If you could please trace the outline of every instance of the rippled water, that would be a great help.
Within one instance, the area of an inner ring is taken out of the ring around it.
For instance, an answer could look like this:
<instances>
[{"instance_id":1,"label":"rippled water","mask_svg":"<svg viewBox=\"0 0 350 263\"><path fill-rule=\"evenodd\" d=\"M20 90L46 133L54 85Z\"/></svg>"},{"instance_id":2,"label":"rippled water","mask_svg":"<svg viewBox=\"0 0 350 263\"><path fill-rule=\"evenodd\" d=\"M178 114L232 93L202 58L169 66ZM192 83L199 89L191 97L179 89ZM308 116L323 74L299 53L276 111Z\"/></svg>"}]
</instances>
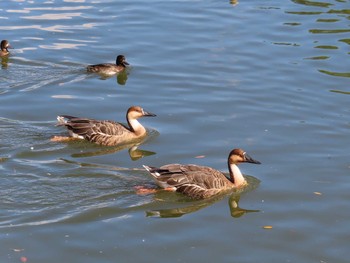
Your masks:
<instances>
[{"instance_id":1,"label":"rippled water","mask_svg":"<svg viewBox=\"0 0 350 263\"><path fill-rule=\"evenodd\" d=\"M174 262L199 262L206 261L237 262L349 262L347 251L349 236L349 154L348 134L349 130L350 16L349 1L244 1L100 1L96 0L32 1L4 1L0 7L1 39L8 39L13 47L10 57L1 59L0 82L0 173L1 186L0 219L1 262L157 262L163 260ZM226 172L227 153L234 147L242 147L263 165L240 165L250 184L244 191L202 201L192 201L180 194L163 192L139 196L135 191L139 186L156 187L143 168L142 164L158 166L174 162L207 165ZM84 142L57 143L49 141L52 136L65 134L64 129L55 126L57 114L63 114L125 121L125 111L131 105L140 105L158 116L140 120L150 130L150 136L136 148L132 144L119 147L103 147ZM108 78L85 73L85 65L114 61L117 54L124 54L131 65L129 72Z\"/></svg>"}]
</instances>

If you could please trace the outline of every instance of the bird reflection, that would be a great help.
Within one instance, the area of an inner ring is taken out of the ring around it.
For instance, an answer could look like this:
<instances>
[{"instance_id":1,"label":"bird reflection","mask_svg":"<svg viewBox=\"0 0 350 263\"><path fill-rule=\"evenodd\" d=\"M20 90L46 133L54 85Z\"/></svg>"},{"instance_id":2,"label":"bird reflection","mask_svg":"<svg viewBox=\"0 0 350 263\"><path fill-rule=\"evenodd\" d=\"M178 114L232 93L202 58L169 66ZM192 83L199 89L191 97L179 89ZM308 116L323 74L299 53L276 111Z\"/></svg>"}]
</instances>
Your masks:
<instances>
[{"instance_id":1,"label":"bird reflection","mask_svg":"<svg viewBox=\"0 0 350 263\"><path fill-rule=\"evenodd\" d=\"M171 218L180 217L187 214L192 213L209 206L216 202L218 202L228 195L220 195L215 197L208 199L192 202L191 201L185 202L188 205L181 207L172 208L147 211L145 216L150 217ZM228 203L230 211L230 215L235 218L239 218L248 213L256 212L260 212L260 210L256 210L246 209L239 207L240 194L235 192L229 196Z\"/></svg>"},{"instance_id":2,"label":"bird reflection","mask_svg":"<svg viewBox=\"0 0 350 263\"><path fill-rule=\"evenodd\" d=\"M126 70L122 72L118 74L117 74L116 78L117 76L117 83L120 85L125 85L128 78L128 73Z\"/></svg>"},{"instance_id":3,"label":"bird reflection","mask_svg":"<svg viewBox=\"0 0 350 263\"><path fill-rule=\"evenodd\" d=\"M241 208L239 206L240 195L238 195L232 194L229 199L228 202L230 210L231 216L235 218L238 218L248 213L255 212L260 212L260 210L253 210Z\"/></svg>"},{"instance_id":4,"label":"bird reflection","mask_svg":"<svg viewBox=\"0 0 350 263\"><path fill-rule=\"evenodd\" d=\"M112 78L112 77L116 77L117 83L120 85L125 85L127 81L128 77L128 73L129 74L127 70L125 70L121 72L113 75L99 74L100 75L100 79L102 80L106 80Z\"/></svg>"},{"instance_id":5,"label":"bird reflection","mask_svg":"<svg viewBox=\"0 0 350 263\"><path fill-rule=\"evenodd\" d=\"M89 157L103 155L111 154L127 149L131 160L134 161L138 160L142 158L156 154L156 152L145 150L139 149L140 146L151 140L155 137L159 135L158 131L151 129L147 129L148 135L146 137L132 141L132 142L122 144L114 146L103 146L92 144L89 142L83 140L75 139L67 142L71 147L79 150L79 152L71 154L71 157L76 158ZM89 149L85 151L81 149ZM82 147L82 145L86 146L88 147Z\"/></svg>"},{"instance_id":6,"label":"bird reflection","mask_svg":"<svg viewBox=\"0 0 350 263\"><path fill-rule=\"evenodd\" d=\"M6 56L7 57L1 57L1 68L4 69L8 68L8 62L9 58Z\"/></svg>"},{"instance_id":7,"label":"bird reflection","mask_svg":"<svg viewBox=\"0 0 350 263\"><path fill-rule=\"evenodd\" d=\"M70 156L75 157L73 158L89 157L101 155L112 154L116 152L120 151L124 149L129 148L128 152L131 160L134 161L138 160L144 157L149 156L156 154L155 152L144 150L139 149L137 148L141 145L139 144L134 145L130 144L125 144L127 145L123 145L115 147L105 147L96 151L85 152L81 153L75 153Z\"/></svg>"},{"instance_id":8,"label":"bird reflection","mask_svg":"<svg viewBox=\"0 0 350 263\"><path fill-rule=\"evenodd\" d=\"M135 161L147 156L150 156L156 154L155 152L145 150L137 149L138 145L136 146L132 146L134 147L129 148L128 152L131 159L131 160Z\"/></svg>"}]
</instances>

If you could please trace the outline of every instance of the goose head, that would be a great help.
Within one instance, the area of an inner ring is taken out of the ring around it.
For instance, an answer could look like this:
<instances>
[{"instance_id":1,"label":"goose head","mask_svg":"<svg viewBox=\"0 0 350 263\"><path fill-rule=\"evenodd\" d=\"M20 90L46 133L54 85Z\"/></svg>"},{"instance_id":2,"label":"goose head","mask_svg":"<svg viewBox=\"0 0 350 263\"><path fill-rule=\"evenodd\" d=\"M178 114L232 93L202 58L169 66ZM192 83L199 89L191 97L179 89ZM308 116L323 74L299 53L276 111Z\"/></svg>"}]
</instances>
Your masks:
<instances>
[{"instance_id":1,"label":"goose head","mask_svg":"<svg viewBox=\"0 0 350 263\"><path fill-rule=\"evenodd\" d=\"M137 119L141 117L155 117L156 115L152 113L145 111L142 107L138 106L133 106L129 108L127 112L127 119L133 120L131 119Z\"/></svg>"},{"instance_id":2,"label":"goose head","mask_svg":"<svg viewBox=\"0 0 350 263\"><path fill-rule=\"evenodd\" d=\"M240 149L234 149L230 152L229 157L229 164L237 164L235 165L246 162L249 163L257 164L261 164L262 163L258 161L249 156L244 150Z\"/></svg>"},{"instance_id":3,"label":"goose head","mask_svg":"<svg viewBox=\"0 0 350 263\"><path fill-rule=\"evenodd\" d=\"M240 187L246 185L247 183L240 170L238 167L238 164L243 163L247 163L260 164L260 162L259 161L255 160L247 154L244 150L240 149L233 149L230 153L228 159L228 163L230 175L230 179L232 183L233 183L235 187Z\"/></svg>"}]
</instances>

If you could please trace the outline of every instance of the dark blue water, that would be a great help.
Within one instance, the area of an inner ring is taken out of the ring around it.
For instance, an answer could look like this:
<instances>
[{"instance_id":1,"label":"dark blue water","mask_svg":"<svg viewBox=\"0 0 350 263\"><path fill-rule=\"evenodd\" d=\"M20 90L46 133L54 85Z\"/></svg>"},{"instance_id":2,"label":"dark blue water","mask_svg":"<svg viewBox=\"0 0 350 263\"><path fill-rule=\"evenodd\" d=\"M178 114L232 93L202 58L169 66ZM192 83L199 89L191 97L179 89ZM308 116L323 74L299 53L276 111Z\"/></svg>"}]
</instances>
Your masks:
<instances>
[{"instance_id":1,"label":"dark blue water","mask_svg":"<svg viewBox=\"0 0 350 263\"><path fill-rule=\"evenodd\" d=\"M1 262L128 262L203 262L348 262L349 219L348 205L350 181L348 132L350 127L349 114L349 42L349 1L264 1L232 2L228 1L66 1L8 1L1 4L1 39L8 39L14 48L9 57L1 59L0 82L0 173L1 186L0 219ZM241 170L248 178L249 186L246 190L203 201L192 201L179 194L163 192L139 196L135 190L140 186L157 187L142 168L143 164L157 166L174 162L207 165L226 172L226 158L230 150L237 147L243 148L263 165L241 164ZM151 131L149 136L136 150L130 145L114 148L93 145L86 142L59 143L50 141L51 136L67 134L62 127L55 127L57 114L66 114L125 122L125 112L130 105L140 105L158 116L140 120ZM86 65L114 61L117 54L124 54L132 67L126 74L105 78L85 73Z\"/></svg>"}]
</instances>

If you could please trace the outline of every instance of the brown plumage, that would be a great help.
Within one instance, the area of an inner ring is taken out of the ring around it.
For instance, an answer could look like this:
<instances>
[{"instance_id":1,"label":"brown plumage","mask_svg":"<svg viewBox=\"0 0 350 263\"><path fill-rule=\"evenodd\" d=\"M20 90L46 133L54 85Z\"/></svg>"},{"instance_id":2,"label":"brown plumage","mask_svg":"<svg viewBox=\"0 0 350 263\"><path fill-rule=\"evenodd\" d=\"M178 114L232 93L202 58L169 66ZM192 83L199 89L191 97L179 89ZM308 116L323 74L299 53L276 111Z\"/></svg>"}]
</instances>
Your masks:
<instances>
[{"instance_id":1,"label":"brown plumage","mask_svg":"<svg viewBox=\"0 0 350 263\"><path fill-rule=\"evenodd\" d=\"M153 177L158 185L162 188L170 189L184 194L195 199L199 199L208 198L222 192L235 188L239 188L245 186L247 183L240 171L237 165L240 163L245 162L260 164L260 162L253 159L241 149L235 149L230 152L228 159L228 165L230 176L228 179L222 172L207 166L173 164L164 165L159 168L147 166L143 166Z\"/></svg>"},{"instance_id":2,"label":"brown plumage","mask_svg":"<svg viewBox=\"0 0 350 263\"><path fill-rule=\"evenodd\" d=\"M9 53L8 48L12 48L7 40L2 40L1 42L1 46L0 57L2 57L8 55L10 52Z\"/></svg>"},{"instance_id":3,"label":"brown plumage","mask_svg":"<svg viewBox=\"0 0 350 263\"><path fill-rule=\"evenodd\" d=\"M125 56L123 55L118 55L116 59L116 64L106 63L102 64L90 65L87 67L87 71L93 73L97 73L105 75L112 75L120 72L124 70L129 64L126 60Z\"/></svg>"},{"instance_id":4,"label":"brown plumage","mask_svg":"<svg viewBox=\"0 0 350 263\"><path fill-rule=\"evenodd\" d=\"M131 106L127 112L126 117L128 125L113 121L105 120L96 120L92 119L75 117L66 115L57 116L58 122L57 126L65 126L68 130L71 137L82 139L102 145L113 146L132 141L141 138L146 135L146 129L138 122L138 118L146 116L156 116L155 114L144 111L140 106Z\"/></svg>"}]
</instances>

